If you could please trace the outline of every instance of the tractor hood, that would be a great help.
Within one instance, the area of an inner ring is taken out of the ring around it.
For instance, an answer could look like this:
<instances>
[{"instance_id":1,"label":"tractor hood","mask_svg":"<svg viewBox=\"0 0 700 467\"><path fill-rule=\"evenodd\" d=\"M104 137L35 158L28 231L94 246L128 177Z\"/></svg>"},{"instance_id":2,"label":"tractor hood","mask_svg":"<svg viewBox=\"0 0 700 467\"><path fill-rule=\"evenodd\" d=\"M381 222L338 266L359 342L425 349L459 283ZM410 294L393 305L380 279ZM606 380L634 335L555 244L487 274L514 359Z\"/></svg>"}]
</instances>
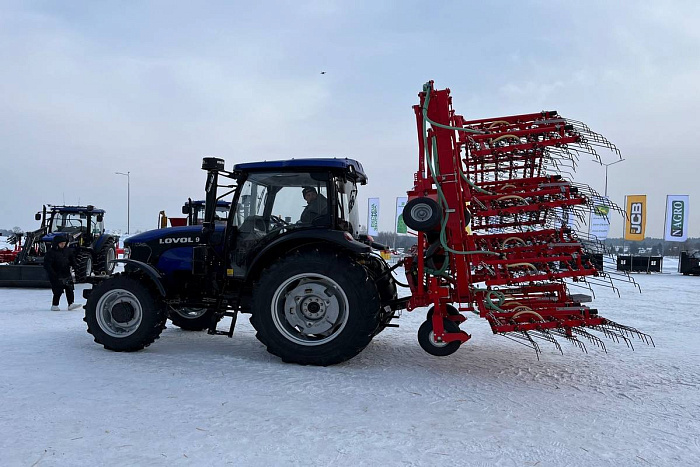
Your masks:
<instances>
[{"instance_id":1,"label":"tractor hood","mask_svg":"<svg viewBox=\"0 0 700 467\"><path fill-rule=\"evenodd\" d=\"M61 236L67 238L69 242L73 240L74 236L69 233L63 232L53 232L48 234L41 237L41 241L44 242L48 243L52 243L54 238L58 236Z\"/></svg>"},{"instance_id":2,"label":"tractor hood","mask_svg":"<svg viewBox=\"0 0 700 467\"><path fill-rule=\"evenodd\" d=\"M141 243L149 244L160 241L165 244L173 244L191 245L200 241L202 233L202 225L195 225L193 226L187 226L173 227L148 231L130 237L123 242L126 245ZM220 232L224 232L225 225L215 225L215 231Z\"/></svg>"}]
</instances>

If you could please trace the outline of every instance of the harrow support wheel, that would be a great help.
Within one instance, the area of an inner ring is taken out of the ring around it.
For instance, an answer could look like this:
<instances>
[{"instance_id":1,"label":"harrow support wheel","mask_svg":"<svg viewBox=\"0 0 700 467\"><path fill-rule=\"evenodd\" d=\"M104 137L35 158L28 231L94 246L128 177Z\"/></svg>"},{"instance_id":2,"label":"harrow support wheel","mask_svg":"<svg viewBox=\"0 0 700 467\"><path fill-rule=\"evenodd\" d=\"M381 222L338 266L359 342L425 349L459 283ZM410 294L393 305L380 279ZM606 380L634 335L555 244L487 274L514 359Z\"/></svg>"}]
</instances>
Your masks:
<instances>
[{"instance_id":1,"label":"harrow support wheel","mask_svg":"<svg viewBox=\"0 0 700 467\"><path fill-rule=\"evenodd\" d=\"M466 317L463 316L457 309L457 308L450 304L447 304L446 307L447 315L450 316L455 317L454 319L450 319L450 321L454 322L458 325L463 322L466 321ZM427 321L431 321L434 313L434 307L431 307L427 313L426 318Z\"/></svg>"},{"instance_id":2,"label":"harrow support wheel","mask_svg":"<svg viewBox=\"0 0 700 467\"><path fill-rule=\"evenodd\" d=\"M406 204L403 210L403 217L404 221L409 228L416 231L429 231L439 226L441 219L441 211L440 207L436 201L430 198L424 197L420 197L411 200Z\"/></svg>"},{"instance_id":3,"label":"harrow support wheel","mask_svg":"<svg viewBox=\"0 0 700 467\"><path fill-rule=\"evenodd\" d=\"M435 342L432 320L432 315L430 319L425 321L420 327L418 331L418 341L421 347L428 353L435 356L446 356L450 355L458 350L462 343L462 342L458 340L449 342ZM461 331L455 322L448 319L444 319L443 322L444 329L446 333L456 333Z\"/></svg>"}]
</instances>

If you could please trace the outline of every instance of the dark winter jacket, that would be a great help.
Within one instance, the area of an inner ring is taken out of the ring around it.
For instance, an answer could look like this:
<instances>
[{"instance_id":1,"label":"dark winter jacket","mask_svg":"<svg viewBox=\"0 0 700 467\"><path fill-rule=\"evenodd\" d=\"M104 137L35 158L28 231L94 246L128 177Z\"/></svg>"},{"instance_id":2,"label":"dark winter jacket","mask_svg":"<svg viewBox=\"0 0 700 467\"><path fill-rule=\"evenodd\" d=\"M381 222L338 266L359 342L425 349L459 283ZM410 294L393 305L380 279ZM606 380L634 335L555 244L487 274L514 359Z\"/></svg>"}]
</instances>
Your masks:
<instances>
[{"instance_id":1,"label":"dark winter jacket","mask_svg":"<svg viewBox=\"0 0 700 467\"><path fill-rule=\"evenodd\" d=\"M63 237L57 236L53 240L51 249L45 255L43 264L48 274L50 282L55 283L60 283L65 281L71 279L70 266L75 267L75 261L72 249L67 247L61 248L57 244L67 240Z\"/></svg>"}]
</instances>

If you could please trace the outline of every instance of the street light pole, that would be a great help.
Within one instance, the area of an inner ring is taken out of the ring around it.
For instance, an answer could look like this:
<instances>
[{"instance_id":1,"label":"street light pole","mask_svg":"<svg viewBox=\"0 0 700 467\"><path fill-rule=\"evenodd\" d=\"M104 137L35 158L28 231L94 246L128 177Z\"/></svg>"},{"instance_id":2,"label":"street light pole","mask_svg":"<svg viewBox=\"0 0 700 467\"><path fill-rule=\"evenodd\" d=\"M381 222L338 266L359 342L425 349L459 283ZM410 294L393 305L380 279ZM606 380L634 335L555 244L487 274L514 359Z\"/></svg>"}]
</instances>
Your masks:
<instances>
[{"instance_id":1,"label":"street light pole","mask_svg":"<svg viewBox=\"0 0 700 467\"><path fill-rule=\"evenodd\" d=\"M608 164L601 164L605 166L605 189L604 196L607 197L608 185L608 167L615 164L626 160L623 158Z\"/></svg>"},{"instance_id":2,"label":"street light pole","mask_svg":"<svg viewBox=\"0 0 700 467\"><path fill-rule=\"evenodd\" d=\"M127 230L126 234L128 235L130 231L130 172L128 171L125 173L119 172L115 172L115 174L123 175L127 177Z\"/></svg>"}]
</instances>

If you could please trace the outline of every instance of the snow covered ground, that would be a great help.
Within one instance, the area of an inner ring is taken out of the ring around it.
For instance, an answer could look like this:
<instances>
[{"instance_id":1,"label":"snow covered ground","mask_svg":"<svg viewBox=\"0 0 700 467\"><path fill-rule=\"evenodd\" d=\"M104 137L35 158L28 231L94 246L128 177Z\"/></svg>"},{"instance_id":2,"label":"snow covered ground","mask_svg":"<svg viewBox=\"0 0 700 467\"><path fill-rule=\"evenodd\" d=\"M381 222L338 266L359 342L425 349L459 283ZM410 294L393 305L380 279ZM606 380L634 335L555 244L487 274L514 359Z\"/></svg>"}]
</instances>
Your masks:
<instances>
[{"instance_id":1,"label":"snow covered ground","mask_svg":"<svg viewBox=\"0 0 700 467\"><path fill-rule=\"evenodd\" d=\"M700 466L700 317L696 305L700 278L677 275L674 262L666 258L664 274L634 275L643 292L621 284L622 299L606 289L597 289L594 305L604 316L652 334L657 348L635 341L635 351L605 339L608 353L588 344L588 355L562 341L564 355L542 342L543 353L538 361L533 351L491 333L486 321L472 316L464 326L474 337L455 354L441 359L422 352L415 335L426 314L423 309L402 315L399 329L386 329L359 357L340 365L324 368L289 365L266 353L244 315L232 339L182 331L170 325L153 345L139 353L113 353L94 343L86 332L81 311L49 312L50 290L0 289L0 466L77 465L302 465L307 466L350 465L412 466L416 465L591 466Z\"/></svg>"}]
</instances>

